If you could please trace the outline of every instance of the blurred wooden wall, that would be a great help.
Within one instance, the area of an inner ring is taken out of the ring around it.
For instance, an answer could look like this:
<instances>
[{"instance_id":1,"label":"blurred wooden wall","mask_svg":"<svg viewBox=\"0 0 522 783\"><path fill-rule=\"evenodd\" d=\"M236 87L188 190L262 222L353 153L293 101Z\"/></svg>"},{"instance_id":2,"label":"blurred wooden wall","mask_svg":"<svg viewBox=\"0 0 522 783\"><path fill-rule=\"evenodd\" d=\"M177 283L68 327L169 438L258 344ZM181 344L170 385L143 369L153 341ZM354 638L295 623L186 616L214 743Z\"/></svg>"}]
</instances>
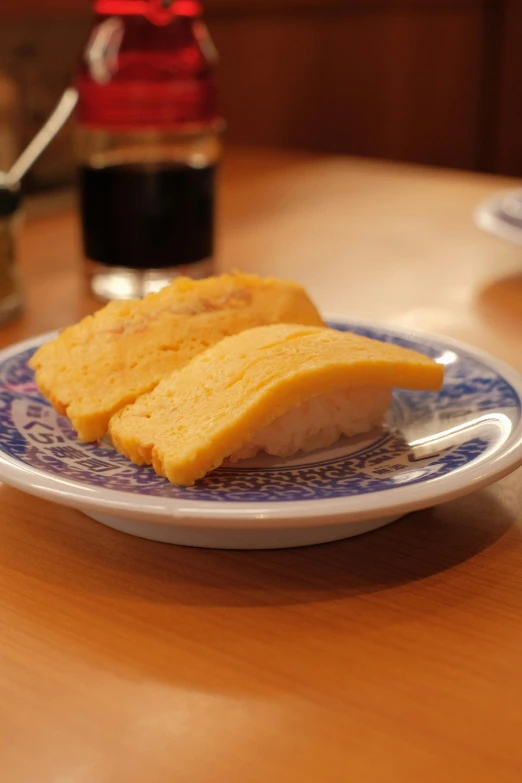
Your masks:
<instances>
[{"instance_id":1,"label":"blurred wooden wall","mask_svg":"<svg viewBox=\"0 0 522 783\"><path fill-rule=\"evenodd\" d=\"M494 25L494 13L481 2L441 1L394 2L390 0L359 2L324 0L227 3L214 0L210 2L209 24L222 58L223 94L232 140L286 145L476 169L484 165L481 129L488 97L485 71L490 65L486 31Z\"/></svg>"},{"instance_id":2,"label":"blurred wooden wall","mask_svg":"<svg viewBox=\"0 0 522 783\"><path fill-rule=\"evenodd\" d=\"M207 0L207 15L212 33L222 57L222 89L231 140L312 148L328 151L522 175L522 0Z\"/></svg>"},{"instance_id":3,"label":"blurred wooden wall","mask_svg":"<svg viewBox=\"0 0 522 783\"><path fill-rule=\"evenodd\" d=\"M230 143L288 146L522 175L522 0L206 0L206 18L221 56L220 81ZM46 57L63 58L64 74L70 67L71 51L66 57L59 45L48 45L56 29L62 37L70 24L72 41L87 22L89 10L88 0L19 0L8 9L0 9L0 22L5 40L6 25L27 23L33 37L48 24Z\"/></svg>"}]
</instances>

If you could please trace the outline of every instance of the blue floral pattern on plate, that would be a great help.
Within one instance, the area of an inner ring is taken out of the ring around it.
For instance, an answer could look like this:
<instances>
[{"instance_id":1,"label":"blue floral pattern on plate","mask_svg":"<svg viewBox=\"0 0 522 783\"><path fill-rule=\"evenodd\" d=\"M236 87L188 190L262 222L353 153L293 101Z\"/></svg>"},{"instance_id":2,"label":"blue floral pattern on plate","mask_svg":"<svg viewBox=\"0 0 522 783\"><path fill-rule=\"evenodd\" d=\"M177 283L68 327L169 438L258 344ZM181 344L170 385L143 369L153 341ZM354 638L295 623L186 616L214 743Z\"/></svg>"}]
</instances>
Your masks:
<instances>
[{"instance_id":1,"label":"blue floral pattern on plate","mask_svg":"<svg viewBox=\"0 0 522 783\"><path fill-rule=\"evenodd\" d=\"M122 491L138 495L191 500L200 503L220 501L226 503L298 501L345 497L378 492L396 487L416 484L444 476L480 459L485 459L499 449L521 418L520 398L510 384L489 366L462 350L455 353L441 342L408 338L383 327L365 327L344 322L330 325L424 352L447 365L444 386L439 394L396 390L386 429L353 441L344 440L327 450L283 460L265 457L231 466L222 466L190 488L173 486L153 472L152 468L133 466L105 440L97 444L80 444L67 418L58 415L39 393L27 363L35 348L23 350L0 363L0 451L36 469L82 485Z\"/></svg>"}]
</instances>

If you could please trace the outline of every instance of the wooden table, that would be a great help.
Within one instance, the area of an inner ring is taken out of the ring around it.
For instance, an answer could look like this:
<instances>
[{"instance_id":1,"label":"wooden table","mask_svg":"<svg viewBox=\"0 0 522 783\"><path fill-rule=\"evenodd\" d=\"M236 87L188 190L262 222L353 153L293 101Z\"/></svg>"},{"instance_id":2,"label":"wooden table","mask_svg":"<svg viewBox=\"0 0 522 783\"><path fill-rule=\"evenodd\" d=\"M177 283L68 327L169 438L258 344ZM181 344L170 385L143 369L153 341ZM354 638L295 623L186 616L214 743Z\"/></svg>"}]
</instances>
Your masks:
<instances>
[{"instance_id":1,"label":"wooden table","mask_svg":"<svg viewBox=\"0 0 522 783\"><path fill-rule=\"evenodd\" d=\"M187 549L134 539L99 525L82 515L2 486L0 522L0 778L3 783L357 783L505 782L522 780L522 471L518 471L485 491L403 519L377 532L344 542L294 551L234 552ZM470 341L522 369L522 251L478 232L470 219L473 208L484 196L514 183L488 177L346 159L245 152L228 156L221 205L220 265L283 275L303 281L323 309L437 332ZM76 216L66 201L33 207L22 237L21 256L28 287L25 316L0 331L2 345L73 321L96 306L83 292Z\"/></svg>"}]
</instances>

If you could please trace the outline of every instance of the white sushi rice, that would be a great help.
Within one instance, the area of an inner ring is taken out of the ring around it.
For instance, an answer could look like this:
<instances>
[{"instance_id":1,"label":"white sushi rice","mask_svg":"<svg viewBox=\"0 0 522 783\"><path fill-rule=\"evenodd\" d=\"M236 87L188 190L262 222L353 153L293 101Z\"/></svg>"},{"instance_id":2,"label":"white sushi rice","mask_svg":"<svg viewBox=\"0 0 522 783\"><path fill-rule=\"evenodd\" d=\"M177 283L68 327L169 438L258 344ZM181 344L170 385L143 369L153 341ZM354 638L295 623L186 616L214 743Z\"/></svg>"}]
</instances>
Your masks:
<instances>
[{"instance_id":1,"label":"white sushi rice","mask_svg":"<svg viewBox=\"0 0 522 783\"><path fill-rule=\"evenodd\" d=\"M363 433L382 423L386 412L391 402L392 389L384 387L356 387L311 398L300 405L290 410L256 433L239 449L229 457L231 462L252 458L260 451L280 457L289 457L299 451L307 452L330 446L338 440L342 435L351 436Z\"/></svg>"}]
</instances>

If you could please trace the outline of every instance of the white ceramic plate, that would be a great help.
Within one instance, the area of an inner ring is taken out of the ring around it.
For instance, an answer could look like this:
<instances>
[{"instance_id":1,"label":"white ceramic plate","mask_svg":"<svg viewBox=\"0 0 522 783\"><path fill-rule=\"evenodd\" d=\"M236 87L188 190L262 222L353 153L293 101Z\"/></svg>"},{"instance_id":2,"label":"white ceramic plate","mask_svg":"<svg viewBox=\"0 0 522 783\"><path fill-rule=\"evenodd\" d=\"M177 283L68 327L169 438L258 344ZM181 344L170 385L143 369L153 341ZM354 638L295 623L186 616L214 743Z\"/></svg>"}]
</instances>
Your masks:
<instances>
[{"instance_id":1,"label":"white ceramic plate","mask_svg":"<svg viewBox=\"0 0 522 783\"><path fill-rule=\"evenodd\" d=\"M480 204L476 210L474 216L477 226L483 230L511 243L522 245L522 190L518 189L499 193Z\"/></svg>"},{"instance_id":2,"label":"white ceramic plate","mask_svg":"<svg viewBox=\"0 0 522 783\"><path fill-rule=\"evenodd\" d=\"M471 492L500 478L522 463L522 377L513 369L474 349L449 340L335 319L330 325L422 351L445 365L445 385L439 394L396 390L386 429L351 441L346 439L328 449L282 461L267 456L214 471L193 487L176 487L156 475L151 468L133 466L106 441L96 444L79 444L67 418L59 416L39 394L27 362L35 349L53 335L48 335L13 346L0 352L0 479L27 492L80 510L96 520L126 533L170 543L217 548L271 548L297 546L335 540L372 530L410 512Z\"/></svg>"}]
</instances>

